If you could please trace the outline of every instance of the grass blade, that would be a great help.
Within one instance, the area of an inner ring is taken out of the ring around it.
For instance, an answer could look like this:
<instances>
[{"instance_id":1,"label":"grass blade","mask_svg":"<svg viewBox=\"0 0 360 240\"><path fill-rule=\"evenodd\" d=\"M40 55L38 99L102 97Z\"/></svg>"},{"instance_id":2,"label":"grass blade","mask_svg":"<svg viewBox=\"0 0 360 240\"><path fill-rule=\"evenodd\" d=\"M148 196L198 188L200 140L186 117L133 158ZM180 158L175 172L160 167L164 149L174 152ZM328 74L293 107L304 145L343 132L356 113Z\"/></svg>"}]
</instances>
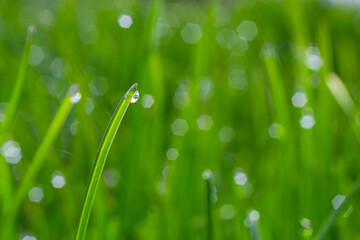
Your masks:
<instances>
[{"instance_id":1,"label":"grass blade","mask_svg":"<svg viewBox=\"0 0 360 240\"><path fill-rule=\"evenodd\" d=\"M315 240L321 240L331 228L337 218L343 210L348 204L351 200L355 194L360 188L360 180L357 180L351 192L347 195L345 199L337 209L333 211L331 215L327 218L316 236Z\"/></svg>"},{"instance_id":2,"label":"grass blade","mask_svg":"<svg viewBox=\"0 0 360 240\"><path fill-rule=\"evenodd\" d=\"M32 24L28 28L25 48L21 62L20 67L17 78L15 87L10 101L7 108L3 122L0 128L0 142L1 144L13 121L20 98L23 88L26 74L28 69L28 65L31 49L33 43L35 28Z\"/></svg>"},{"instance_id":3,"label":"grass blade","mask_svg":"<svg viewBox=\"0 0 360 240\"><path fill-rule=\"evenodd\" d=\"M360 130L358 126L359 118L359 111L354 102L348 90L345 85L342 81L336 74L332 73L333 74L330 74L326 82L327 85L331 93L340 107L348 118L356 136L359 142L360 142Z\"/></svg>"},{"instance_id":4,"label":"grass blade","mask_svg":"<svg viewBox=\"0 0 360 240\"><path fill-rule=\"evenodd\" d=\"M137 90L137 83L132 86L120 101L112 117L106 130L99 148L97 154L92 170L90 177L89 182L86 193L82 211L76 236L76 240L81 240L85 238L86 231L92 207L101 176L107 157L116 134L122 120L130 103L133 103L137 101L139 97L139 94Z\"/></svg>"},{"instance_id":5,"label":"grass blade","mask_svg":"<svg viewBox=\"0 0 360 240\"><path fill-rule=\"evenodd\" d=\"M206 186L206 193L207 221L207 238L205 239L212 240L213 238L213 231L212 208L212 202L211 202L213 187L214 189L214 185L212 177L213 177L211 170L208 169L204 171L202 175L204 180L205 180Z\"/></svg>"},{"instance_id":6,"label":"grass blade","mask_svg":"<svg viewBox=\"0 0 360 240\"><path fill-rule=\"evenodd\" d=\"M12 230L15 224L16 217L20 208L21 204L25 198L36 176L44 162L54 142L60 131L62 126L68 115L73 105L80 100L81 96L78 91L78 87L76 86L70 90L70 94L65 98L55 116L45 136L37 150L29 167L23 178L15 195L10 206L4 214L3 219L4 223L3 224L3 233L4 239L11 239Z\"/></svg>"},{"instance_id":7,"label":"grass blade","mask_svg":"<svg viewBox=\"0 0 360 240\"><path fill-rule=\"evenodd\" d=\"M7 134L14 119L17 107L19 103L21 95L25 80L25 78L28 68L28 64L31 48L33 43L35 28L32 24L28 28L25 49L24 51L14 89L6 111L2 125L0 127L0 146L1 146ZM9 167L5 161L5 160L2 156L0 159L0 165L2 180L2 186L1 186L3 194L2 201L2 215L9 204L11 200L12 190L11 173Z\"/></svg>"}]
</instances>

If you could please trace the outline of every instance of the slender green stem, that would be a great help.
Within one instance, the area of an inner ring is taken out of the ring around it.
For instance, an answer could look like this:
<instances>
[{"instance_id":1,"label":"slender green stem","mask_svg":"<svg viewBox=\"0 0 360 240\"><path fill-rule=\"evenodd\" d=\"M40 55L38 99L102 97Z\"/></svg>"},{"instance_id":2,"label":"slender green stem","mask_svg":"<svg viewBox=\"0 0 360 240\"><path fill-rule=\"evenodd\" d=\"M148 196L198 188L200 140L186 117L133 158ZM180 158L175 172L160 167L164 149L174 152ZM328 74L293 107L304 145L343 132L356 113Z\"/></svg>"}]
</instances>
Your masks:
<instances>
[{"instance_id":1,"label":"slender green stem","mask_svg":"<svg viewBox=\"0 0 360 240\"><path fill-rule=\"evenodd\" d=\"M315 240L321 240L331 228L333 225L335 221L343 210L348 204L351 200L355 194L355 193L359 191L360 187L360 179L356 181L352 190L346 197L345 199L337 209L333 211L331 215L327 218L316 236Z\"/></svg>"},{"instance_id":2,"label":"slender green stem","mask_svg":"<svg viewBox=\"0 0 360 240\"><path fill-rule=\"evenodd\" d=\"M69 95L65 98L55 116L45 136L37 150L29 167L22 180L9 208L7 208L4 214L3 219L3 233L4 239L11 239L12 230L15 224L16 217L23 201L25 198L37 174L44 163L47 155L52 147L54 142L60 131L62 126L68 115L70 111L73 104L79 101L81 97L80 93L77 92L77 85L71 89L71 90Z\"/></svg>"},{"instance_id":3,"label":"slender green stem","mask_svg":"<svg viewBox=\"0 0 360 240\"><path fill-rule=\"evenodd\" d=\"M76 240L80 240L85 239L86 231L92 207L105 163L112 144L118 129L123 118L130 103L136 102L139 97L139 94L137 90L137 84L134 84L128 91L120 101L112 117L106 130L99 148L97 154L92 170L89 181L86 193L82 211L76 236Z\"/></svg>"},{"instance_id":4,"label":"slender green stem","mask_svg":"<svg viewBox=\"0 0 360 240\"><path fill-rule=\"evenodd\" d=\"M213 185L211 177L205 179L206 183L207 201L207 210L208 226L208 230L207 237L208 240L212 240L213 238L213 231L212 216L211 197L212 193Z\"/></svg>"},{"instance_id":5,"label":"slender green stem","mask_svg":"<svg viewBox=\"0 0 360 240\"><path fill-rule=\"evenodd\" d=\"M28 69L28 65L31 49L33 42L34 37L35 27L31 25L28 28L26 43L25 48L17 77L16 84L6 111L3 122L0 128L0 144L3 140L12 123L16 112L17 107L19 103L25 80L25 77Z\"/></svg>"},{"instance_id":6,"label":"slender green stem","mask_svg":"<svg viewBox=\"0 0 360 240\"><path fill-rule=\"evenodd\" d=\"M15 86L5 114L3 123L0 127L0 146L1 146L6 137L7 134L14 119L17 107L19 103L25 80L25 78L28 68L28 64L31 48L33 41L34 37L35 27L31 25L28 27L26 43L25 48L21 62ZM11 200L12 190L11 171L4 158L0 156L0 169L2 181L1 180L2 185L1 188L3 189L2 206L2 215L10 204Z\"/></svg>"}]
</instances>

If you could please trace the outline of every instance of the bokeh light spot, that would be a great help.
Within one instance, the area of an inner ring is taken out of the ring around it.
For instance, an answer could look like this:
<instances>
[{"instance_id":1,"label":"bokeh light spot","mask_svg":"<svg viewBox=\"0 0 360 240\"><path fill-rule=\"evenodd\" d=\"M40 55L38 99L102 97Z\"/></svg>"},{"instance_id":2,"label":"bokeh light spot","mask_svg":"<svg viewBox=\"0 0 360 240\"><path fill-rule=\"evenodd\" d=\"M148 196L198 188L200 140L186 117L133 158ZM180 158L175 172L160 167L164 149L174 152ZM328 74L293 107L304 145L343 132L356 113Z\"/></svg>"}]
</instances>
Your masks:
<instances>
[{"instance_id":1,"label":"bokeh light spot","mask_svg":"<svg viewBox=\"0 0 360 240\"><path fill-rule=\"evenodd\" d=\"M130 15L122 14L124 15L120 15L118 19L118 23L121 28L125 28L126 29L130 28L133 23L132 17Z\"/></svg>"},{"instance_id":2,"label":"bokeh light spot","mask_svg":"<svg viewBox=\"0 0 360 240\"><path fill-rule=\"evenodd\" d=\"M230 142L233 140L235 133L234 135L234 131L233 128L229 127L224 126L226 127L221 128L219 132L219 137L221 142Z\"/></svg>"},{"instance_id":3,"label":"bokeh light spot","mask_svg":"<svg viewBox=\"0 0 360 240\"><path fill-rule=\"evenodd\" d=\"M296 92L291 99L294 106L295 107L300 108L304 107L307 102L307 98L305 93L301 92Z\"/></svg>"},{"instance_id":4,"label":"bokeh light spot","mask_svg":"<svg viewBox=\"0 0 360 240\"><path fill-rule=\"evenodd\" d=\"M184 136L188 130L189 129L187 121L183 119L177 119L172 123L171 127L173 134L179 136Z\"/></svg>"},{"instance_id":5,"label":"bokeh light spot","mask_svg":"<svg viewBox=\"0 0 360 240\"><path fill-rule=\"evenodd\" d=\"M184 42L191 44L194 44L201 40L203 34L201 29L200 25L193 23L189 23L185 25L181 31L182 39L183 37Z\"/></svg>"},{"instance_id":6,"label":"bokeh light spot","mask_svg":"<svg viewBox=\"0 0 360 240\"><path fill-rule=\"evenodd\" d=\"M258 32L258 31L257 27L255 23L251 21L244 20L237 28L237 32L238 32L240 38L245 40L248 41L252 41L256 36Z\"/></svg>"},{"instance_id":7,"label":"bokeh light spot","mask_svg":"<svg viewBox=\"0 0 360 240\"><path fill-rule=\"evenodd\" d=\"M42 188L38 187L34 187L29 191L28 196L30 201L33 202L37 203L41 202L42 198L43 200L44 194Z\"/></svg>"},{"instance_id":8,"label":"bokeh light spot","mask_svg":"<svg viewBox=\"0 0 360 240\"><path fill-rule=\"evenodd\" d=\"M174 148L170 148L166 153L166 155L169 161L170 160L175 160L177 159L179 155L178 150Z\"/></svg>"},{"instance_id":9,"label":"bokeh light spot","mask_svg":"<svg viewBox=\"0 0 360 240\"><path fill-rule=\"evenodd\" d=\"M154 99L152 95L148 94L145 94L142 98L142 106L145 108L150 108L152 107L154 103Z\"/></svg>"}]
</instances>

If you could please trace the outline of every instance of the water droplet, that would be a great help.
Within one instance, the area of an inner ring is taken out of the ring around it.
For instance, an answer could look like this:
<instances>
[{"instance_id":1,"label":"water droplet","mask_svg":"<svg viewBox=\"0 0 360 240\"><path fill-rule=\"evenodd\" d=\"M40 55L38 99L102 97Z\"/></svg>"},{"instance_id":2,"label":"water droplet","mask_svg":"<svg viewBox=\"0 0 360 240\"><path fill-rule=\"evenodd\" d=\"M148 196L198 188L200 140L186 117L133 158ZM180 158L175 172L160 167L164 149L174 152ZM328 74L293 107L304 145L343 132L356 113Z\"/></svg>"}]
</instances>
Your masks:
<instances>
[{"instance_id":1,"label":"water droplet","mask_svg":"<svg viewBox=\"0 0 360 240\"><path fill-rule=\"evenodd\" d=\"M74 104L75 103L79 102L80 101L82 96L79 90L79 86L76 84L72 86L69 91L70 98L70 102Z\"/></svg>"},{"instance_id":2,"label":"water droplet","mask_svg":"<svg viewBox=\"0 0 360 240\"><path fill-rule=\"evenodd\" d=\"M138 84L136 82L128 91L125 95L126 100L130 103L134 103L138 101L140 94L139 96L139 91L137 89Z\"/></svg>"},{"instance_id":3,"label":"water droplet","mask_svg":"<svg viewBox=\"0 0 360 240\"><path fill-rule=\"evenodd\" d=\"M73 94L70 98L71 103L76 103L80 101L81 97L81 93L78 92L78 93Z\"/></svg>"}]
</instances>

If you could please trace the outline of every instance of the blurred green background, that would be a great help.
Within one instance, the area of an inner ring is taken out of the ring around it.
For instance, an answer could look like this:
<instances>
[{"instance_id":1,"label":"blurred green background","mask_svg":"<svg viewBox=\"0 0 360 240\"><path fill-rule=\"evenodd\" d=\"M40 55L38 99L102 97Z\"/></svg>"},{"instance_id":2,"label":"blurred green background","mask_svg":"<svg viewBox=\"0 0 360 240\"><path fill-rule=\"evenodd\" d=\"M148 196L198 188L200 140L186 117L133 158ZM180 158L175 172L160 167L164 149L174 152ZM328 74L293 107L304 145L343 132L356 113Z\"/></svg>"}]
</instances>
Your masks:
<instances>
[{"instance_id":1,"label":"blurred green background","mask_svg":"<svg viewBox=\"0 0 360 240\"><path fill-rule=\"evenodd\" d=\"M32 23L36 28L35 39L31 51L28 71L15 119L1 147L2 161L11 168L11 183L15 192L66 93L73 84L79 84L82 100L73 107L60 132L14 222L14 239L74 239L87 183L100 141L117 103L133 83L139 82L140 100L130 106L116 137L104 170L102 182L98 190L88 229L87 239L288 239L310 239L318 237L321 227L328 226L323 239L360 239L360 198L354 187L359 171L360 122L356 105L360 104L360 1L322 0L256 0L171 1L157 0L50 1L42 0L0 0L0 122L3 118L13 90L25 44L27 27ZM0 198L4 196L10 181L0 174ZM346 197L353 189L355 193L352 199Z\"/></svg>"}]
</instances>

